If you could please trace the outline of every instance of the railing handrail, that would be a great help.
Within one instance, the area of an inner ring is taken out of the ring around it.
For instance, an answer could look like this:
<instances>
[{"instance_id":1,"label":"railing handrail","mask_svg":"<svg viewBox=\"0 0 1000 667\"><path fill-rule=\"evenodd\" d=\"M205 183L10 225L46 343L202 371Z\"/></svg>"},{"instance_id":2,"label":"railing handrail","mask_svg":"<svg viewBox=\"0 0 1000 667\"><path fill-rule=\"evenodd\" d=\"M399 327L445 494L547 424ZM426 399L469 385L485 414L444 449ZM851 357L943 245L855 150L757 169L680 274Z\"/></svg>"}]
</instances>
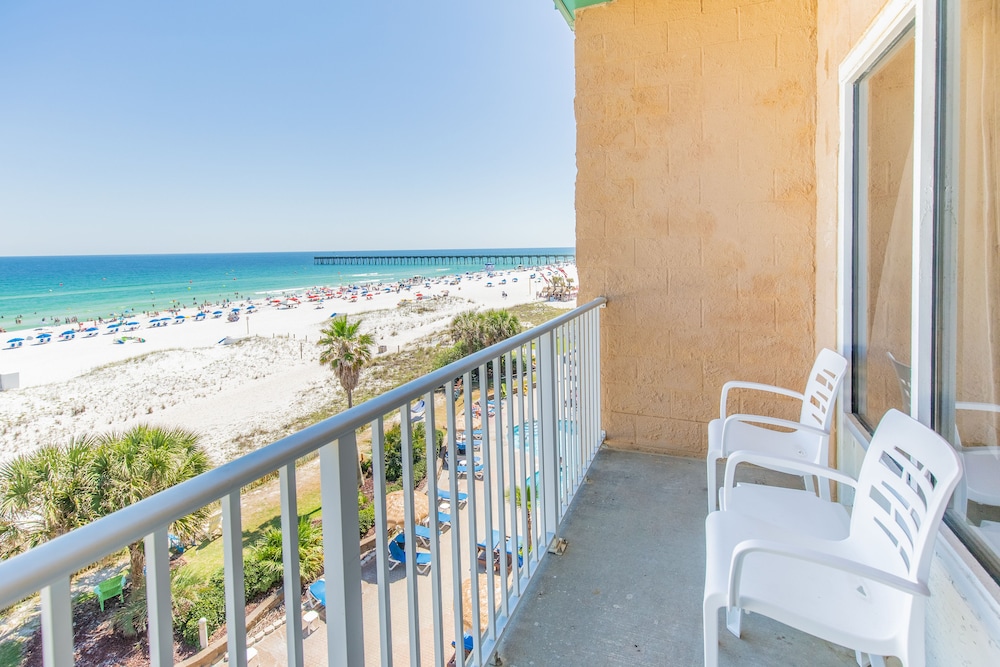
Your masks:
<instances>
[{"instance_id":1,"label":"railing handrail","mask_svg":"<svg viewBox=\"0 0 1000 667\"><path fill-rule=\"evenodd\" d=\"M607 298L599 297L556 318L416 379L390 391L196 477L0 563L0 609L10 605L132 543L218 499L334 441L342 434L361 428L374 420L478 367L551 331L581 315L605 304Z\"/></svg>"}]
</instances>

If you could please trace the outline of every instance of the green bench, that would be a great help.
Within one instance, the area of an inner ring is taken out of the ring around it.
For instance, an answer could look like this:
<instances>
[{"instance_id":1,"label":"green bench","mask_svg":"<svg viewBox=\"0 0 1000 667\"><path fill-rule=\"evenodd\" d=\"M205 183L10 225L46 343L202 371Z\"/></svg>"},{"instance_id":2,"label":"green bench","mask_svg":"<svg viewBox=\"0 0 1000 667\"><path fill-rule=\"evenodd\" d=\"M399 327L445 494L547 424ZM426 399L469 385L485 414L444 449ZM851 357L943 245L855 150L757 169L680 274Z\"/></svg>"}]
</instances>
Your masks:
<instances>
[{"instance_id":1,"label":"green bench","mask_svg":"<svg viewBox=\"0 0 1000 667\"><path fill-rule=\"evenodd\" d=\"M123 592L126 578L125 575L117 575L101 582L93 588L100 605L101 611L104 611L104 602L117 596L122 602L124 601Z\"/></svg>"}]
</instances>

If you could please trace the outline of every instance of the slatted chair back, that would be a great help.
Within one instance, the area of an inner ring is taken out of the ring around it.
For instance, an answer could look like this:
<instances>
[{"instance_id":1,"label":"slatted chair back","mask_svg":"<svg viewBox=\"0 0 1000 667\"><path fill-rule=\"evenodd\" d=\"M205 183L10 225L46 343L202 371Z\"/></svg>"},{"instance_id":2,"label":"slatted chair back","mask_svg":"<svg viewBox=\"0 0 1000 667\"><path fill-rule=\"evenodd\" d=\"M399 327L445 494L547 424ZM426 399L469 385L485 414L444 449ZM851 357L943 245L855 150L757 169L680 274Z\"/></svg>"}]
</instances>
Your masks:
<instances>
[{"instance_id":1,"label":"slatted chair back","mask_svg":"<svg viewBox=\"0 0 1000 667\"><path fill-rule=\"evenodd\" d=\"M961 477L962 463L956 451L940 436L894 408L885 415L873 437L861 468L852 516L849 540L857 540L875 553L880 566L912 581L927 583L936 530L947 504Z\"/></svg>"},{"instance_id":2,"label":"slatted chair back","mask_svg":"<svg viewBox=\"0 0 1000 667\"><path fill-rule=\"evenodd\" d=\"M810 373L804 395L800 416L801 423L830 432L832 425L836 397L846 373L847 361L843 356L829 349L823 349L818 355Z\"/></svg>"}]
</instances>

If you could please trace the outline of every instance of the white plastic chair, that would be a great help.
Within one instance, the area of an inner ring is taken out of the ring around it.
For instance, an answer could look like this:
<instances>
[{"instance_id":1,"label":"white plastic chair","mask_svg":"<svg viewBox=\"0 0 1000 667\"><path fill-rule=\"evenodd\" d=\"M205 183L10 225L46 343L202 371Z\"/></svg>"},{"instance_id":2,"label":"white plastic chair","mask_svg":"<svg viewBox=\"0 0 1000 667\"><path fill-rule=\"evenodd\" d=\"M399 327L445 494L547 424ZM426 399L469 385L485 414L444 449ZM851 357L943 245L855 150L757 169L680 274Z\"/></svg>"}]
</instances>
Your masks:
<instances>
[{"instance_id":1,"label":"white plastic chair","mask_svg":"<svg viewBox=\"0 0 1000 667\"><path fill-rule=\"evenodd\" d=\"M771 385L753 382L731 381L724 383L720 404L720 418L710 421L708 431L707 479L709 513L716 509L718 494L716 476L716 462L740 450L751 450L766 454L823 465L827 463L829 439L834 415L833 407L847 368L847 361L842 355L825 348L818 355L810 374L804 393ZM728 392L734 388L758 390L798 399L801 403L799 422L760 415L736 414L726 416ZM754 424L784 427L792 431L779 431L763 428ZM820 495L829 500L829 491L825 485L820 485ZM806 489L812 489L812 477L806 477Z\"/></svg>"},{"instance_id":2,"label":"white plastic chair","mask_svg":"<svg viewBox=\"0 0 1000 667\"><path fill-rule=\"evenodd\" d=\"M962 469L961 460L952 447L937 434L895 409L887 412L871 441L860 471L849 533L845 539L820 539L731 509L710 513L706 521L706 582L703 606L705 666L714 667L718 664L718 610L727 607L727 626L734 635L740 636L741 609L756 612L818 637L856 650L861 665L869 658L884 665L882 656L895 655L908 667L924 666L925 597L929 595L927 584L934 543L948 499L958 484Z\"/></svg>"},{"instance_id":3,"label":"white plastic chair","mask_svg":"<svg viewBox=\"0 0 1000 667\"><path fill-rule=\"evenodd\" d=\"M954 436L954 442L964 460L965 476L955 495L954 509L963 516L967 516L967 505L969 500L984 505L1000 506L1000 448L993 446L963 446L959 430L956 424ZM886 353L896 373L905 410L909 410L911 403L911 367L897 360L891 352ZM965 411L1000 414L1000 405L982 402L956 401L955 411Z\"/></svg>"}]
</instances>

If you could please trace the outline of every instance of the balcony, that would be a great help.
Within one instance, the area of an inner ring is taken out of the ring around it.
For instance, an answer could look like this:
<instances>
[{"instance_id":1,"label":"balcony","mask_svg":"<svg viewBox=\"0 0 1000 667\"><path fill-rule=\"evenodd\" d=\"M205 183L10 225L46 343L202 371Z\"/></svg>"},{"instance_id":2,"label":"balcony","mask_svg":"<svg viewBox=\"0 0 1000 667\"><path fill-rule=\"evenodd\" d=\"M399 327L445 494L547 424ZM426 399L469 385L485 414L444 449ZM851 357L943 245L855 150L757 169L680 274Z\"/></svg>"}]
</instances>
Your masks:
<instances>
[{"instance_id":1,"label":"balcony","mask_svg":"<svg viewBox=\"0 0 1000 667\"><path fill-rule=\"evenodd\" d=\"M140 539L146 544L150 663L156 666L174 664L170 572L166 545L171 522L219 499L222 505L227 640L230 664L352 665L445 664L464 641L469 648L466 664L485 665L496 652L505 664L698 664L701 660L701 596L704 565L704 464L700 461L600 449L600 298L550 322L451 365L260 450L0 564L0 605L5 607L40 591L45 665L74 664L71 577L76 572ZM284 554L284 622L264 637L247 629L241 541L241 488L275 471L279 474ZM325 602L304 624L296 538L296 462L317 451L322 481ZM745 639L722 636L722 664L853 664L852 653L756 617L746 625ZM384 479L385 432L392 423L401 427L402 503L392 507L384 480L375 488L375 552L358 559L357 432L371 433L375 480ZM443 456L437 456L430 437L424 444L430 475L416 484L413 454L421 422L426 433L444 432ZM394 547L393 524L408 538Z\"/></svg>"}]
</instances>

